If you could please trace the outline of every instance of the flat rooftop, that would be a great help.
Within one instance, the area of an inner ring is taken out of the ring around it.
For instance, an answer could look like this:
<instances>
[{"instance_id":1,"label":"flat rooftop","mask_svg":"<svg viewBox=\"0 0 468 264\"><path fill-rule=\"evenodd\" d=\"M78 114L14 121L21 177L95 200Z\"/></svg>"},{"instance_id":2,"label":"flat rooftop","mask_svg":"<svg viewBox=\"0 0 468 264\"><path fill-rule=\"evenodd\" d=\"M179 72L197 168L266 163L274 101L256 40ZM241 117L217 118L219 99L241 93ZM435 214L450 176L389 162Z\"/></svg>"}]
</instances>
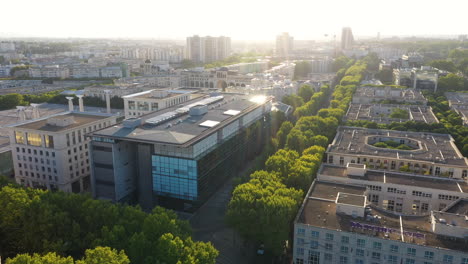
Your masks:
<instances>
[{"instance_id":1,"label":"flat rooftop","mask_svg":"<svg viewBox=\"0 0 468 264\"><path fill-rule=\"evenodd\" d=\"M200 139L223 127L243 115L250 112L255 109L261 107L264 102L271 100L267 97L253 96L248 96L233 94L222 94L222 98L214 103L208 105L208 110L204 115L192 116L187 113L180 113L179 109L191 105L195 105L204 100L210 98L210 95L188 101L182 104L145 115L141 116L141 125L132 128L126 127L121 123L115 125L98 131L92 132L93 136L97 136L134 141L180 145L185 144L189 144L194 140ZM152 120L163 120L155 125L146 123ZM266 98L266 101L252 101L251 98ZM173 118L168 118L165 122L163 116L171 116L177 115ZM228 112L232 114L224 113L230 110L235 110Z\"/></svg>"},{"instance_id":2,"label":"flat rooftop","mask_svg":"<svg viewBox=\"0 0 468 264\"><path fill-rule=\"evenodd\" d=\"M398 241L403 241L409 243L433 247L445 248L464 252L468 252L468 247L459 241L455 240L442 238L431 232L432 228L430 221L430 216L421 216L401 217L402 223L400 226L400 217L394 214L381 210L375 206L371 206L371 211L367 213L365 218L348 216L344 214L336 213L336 203L330 200L326 200L316 193L318 188L325 183L330 191L330 196L336 196L338 192L343 189L347 192L359 192L354 185L348 190L348 185L330 182L322 182L316 180L311 187L306 199L297 216L296 223L304 224L321 228L359 234ZM357 195L363 195L366 188L362 187L360 191ZM403 234L400 233L403 229ZM388 232L381 232L385 230Z\"/></svg>"},{"instance_id":3,"label":"flat rooftop","mask_svg":"<svg viewBox=\"0 0 468 264\"><path fill-rule=\"evenodd\" d=\"M376 158L385 158L403 160L409 160L429 162L455 166L468 167L466 160L455 145L452 137L448 134L443 134L420 132L385 130L340 126L333 141L328 147L327 153L339 155L342 154L347 155L364 156L368 156ZM378 140L381 138L387 138L398 141L401 139L416 142L420 148L412 150L404 150L375 147L366 143L370 140Z\"/></svg>"},{"instance_id":4,"label":"flat rooftop","mask_svg":"<svg viewBox=\"0 0 468 264\"><path fill-rule=\"evenodd\" d=\"M75 122L67 126L58 126L47 124L47 121L51 116L41 119L20 124L14 127L34 130L52 132L57 132L64 131L70 129L100 120L104 119L109 118L109 115L99 114L95 114L83 112L84 113L71 112L73 113L68 113L56 115L52 117L64 117L62 118L73 117Z\"/></svg>"},{"instance_id":5,"label":"flat rooftop","mask_svg":"<svg viewBox=\"0 0 468 264\"><path fill-rule=\"evenodd\" d=\"M394 122L399 122L412 121L428 123L438 123L438 120L432 111L431 107L419 105L402 105L380 104L350 104L350 105L346 114L346 120L365 120L378 123L387 124ZM394 109L405 109L408 113L408 118L399 119L395 118L391 118L390 115Z\"/></svg>"},{"instance_id":6,"label":"flat rooftop","mask_svg":"<svg viewBox=\"0 0 468 264\"><path fill-rule=\"evenodd\" d=\"M468 93L456 92L446 92L445 95L451 106L452 105L463 105L467 107L468 107Z\"/></svg>"},{"instance_id":7,"label":"flat rooftop","mask_svg":"<svg viewBox=\"0 0 468 264\"><path fill-rule=\"evenodd\" d=\"M185 90L176 90L156 89L151 89L153 90L148 90L143 92L132 94L126 95L121 98L130 99L152 99L156 100L161 99L165 99L173 97L179 96L182 94L191 94L192 98L200 97L203 95L197 94L193 94L192 93L195 91ZM158 93L156 92L165 93L165 95L160 97L154 96L154 93Z\"/></svg>"},{"instance_id":8,"label":"flat rooftop","mask_svg":"<svg viewBox=\"0 0 468 264\"><path fill-rule=\"evenodd\" d=\"M373 182L396 184L408 186L415 186L425 188L467 193L468 191L468 184L464 181L459 181L452 179L439 178L424 176L423 175L419 176L410 174L389 172L371 170L367 170L364 176L360 176L348 175L346 167L342 167L325 164L322 165L319 171L319 175L329 176L352 179L357 179L365 181Z\"/></svg>"},{"instance_id":9,"label":"flat rooftop","mask_svg":"<svg viewBox=\"0 0 468 264\"><path fill-rule=\"evenodd\" d=\"M411 89L407 89L388 87L381 87L363 86L357 88L355 92L353 97L362 97L375 98L375 100L381 100L385 99L394 100L399 100L411 102L419 102L424 103L428 101L426 99L419 90Z\"/></svg>"}]
</instances>

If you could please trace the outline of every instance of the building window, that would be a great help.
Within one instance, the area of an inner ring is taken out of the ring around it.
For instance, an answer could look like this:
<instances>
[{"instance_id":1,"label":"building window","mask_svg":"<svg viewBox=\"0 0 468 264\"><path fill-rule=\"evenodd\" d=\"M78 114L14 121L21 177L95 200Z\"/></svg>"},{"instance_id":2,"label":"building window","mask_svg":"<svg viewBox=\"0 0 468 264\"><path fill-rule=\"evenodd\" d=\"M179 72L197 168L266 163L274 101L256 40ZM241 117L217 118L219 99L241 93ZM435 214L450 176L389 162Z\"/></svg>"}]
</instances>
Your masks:
<instances>
[{"instance_id":1,"label":"building window","mask_svg":"<svg viewBox=\"0 0 468 264\"><path fill-rule=\"evenodd\" d=\"M355 264L364 264L364 260L360 259L356 259L355 262Z\"/></svg>"},{"instance_id":2,"label":"building window","mask_svg":"<svg viewBox=\"0 0 468 264\"><path fill-rule=\"evenodd\" d=\"M468 258L462 258L461 263L462 264L468 264Z\"/></svg>"},{"instance_id":3,"label":"building window","mask_svg":"<svg viewBox=\"0 0 468 264\"><path fill-rule=\"evenodd\" d=\"M340 157L339 163L340 165L344 165L344 157Z\"/></svg>"},{"instance_id":4,"label":"building window","mask_svg":"<svg viewBox=\"0 0 468 264\"><path fill-rule=\"evenodd\" d=\"M411 259L407 258L405 262L405 264L415 264L415 260L413 259Z\"/></svg>"},{"instance_id":5,"label":"building window","mask_svg":"<svg viewBox=\"0 0 468 264\"><path fill-rule=\"evenodd\" d=\"M341 243L345 244L349 244L349 237L346 236L342 236L341 241Z\"/></svg>"},{"instance_id":6,"label":"building window","mask_svg":"<svg viewBox=\"0 0 468 264\"><path fill-rule=\"evenodd\" d=\"M299 258L296 258L295 264L304 264L304 260Z\"/></svg>"},{"instance_id":7,"label":"building window","mask_svg":"<svg viewBox=\"0 0 468 264\"><path fill-rule=\"evenodd\" d=\"M467 170L463 170L462 173L462 178L466 178L468 175L468 171Z\"/></svg>"},{"instance_id":8,"label":"building window","mask_svg":"<svg viewBox=\"0 0 468 264\"><path fill-rule=\"evenodd\" d=\"M45 144L47 148L54 148L54 140L53 136L49 135L45 135Z\"/></svg>"},{"instance_id":9,"label":"building window","mask_svg":"<svg viewBox=\"0 0 468 264\"><path fill-rule=\"evenodd\" d=\"M318 241L310 241L310 248L313 249L317 249L319 244L318 245Z\"/></svg>"},{"instance_id":10,"label":"building window","mask_svg":"<svg viewBox=\"0 0 468 264\"><path fill-rule=\"evenodd\" d=\"M424 258L427 259L432 260L434 257L434 252L429 251L425 251L425 253Z\"/></svg>"},{"instance_id":11,"label":"building window","mask_svg":"<svg viewBox=\"0 0 468 264\"><path fill-rule=\"evenodd\" d=\"M440 167L436 167L435 170L435 175L440 175Z\"/></svg>"},{"instance_id":12,"label":"building window","mask_svg":"<svg viewBox=\"0 0 468 264\"><path fill-rule=\"evenodd\" d=\"M372 259L376 260L380 260L381 254L377 252L372 252Z\"/></svg>"},{"instance_id":13,"label":"building window","mask_svg":"<svg viewBox=\"0 0 468 264\"><path fill-rule=\"evenodd\" d=\"M410 256L415 256L416 254L416 249L414 248L407 248L407 255Z\"/></svg>"},{"instance_id":14,"label":"building window","mask_svg":"<svg viewBox=\"0 0 468 264\"><path fill-rule=\"evenodd\" d=\"M41 135L34 133L27 133L27 137L28 145L37 146L42 146L42 139Z\"/></svg>"},{"instance_id":15,"label":"building window","mask_svg":"<svg viewBox=\"0 0 468 264\"><path fill-rule=\"evenodd\" d=\"M334 250L333 249L333 244L327 243L325 243L325 250L330 251Z\"/></svg>"},{"instance_id":16,"label":"building window","mask_svg":"<svg viewBox=\"0 0 468 264\"><path fill-rule=\"evenodd\" d=\"M314 238L319 238L319 232L317 231L311 231L311 237Z\"/></svg>"},{"instance_id":17,"label":"building window","mask_svg":"<svg viewBox=\"0 0 468 264\"><path fill-rule=\"evenodd\" d=\"M302 238L297 238L297 244L300 246L304 244L304 239Z\"/></svg>"},{"instance_id":18,"label":"building window","mask_svg":"<svg viewBox=\"0 0 468 264\"><path fill-rule=\"evenodd\" d=\"M309 264L319 264L320 262L320 253L315 251L309 251Z\"/></svg>"},{"instance_id":19,"label":"building window","mask_svg":"<svg viewBox=\"0 0 468 264\"><path fill-rule=\"evenodd\" d=\"M25 144L25 140L23 132L21 132L15 131L15 135L16 143L19 144Z\"/></svg>"},{"instance_id":20,"label":"building window","mask_svg":"<svg viewBox=\"0 0 468 264\"><path fill-rule=\"evenodd\" d=\"M326 233L326 240L331 241L333 241L334 237L334 235L329 233Z\"/></svg>"},{"instance_id":21,"label":"building window","mask_svg":"<svg viewBox=\"0 0 468 264\"><path fill-rule=\"evenodd\" d=\"M396 264L398 260L398 257L393 255L389 255L388 258L388 263L392 264Z\"/></svg>"},{"instance_id":22,"label":"building window","mask_svg":"<svg viewBox=\"0 0 468 264\"><path fill-rule=\"evenodd\" d=\"M360 247L365 247L365 242L367 242L363 239L357 239L357 246Z\"/></svg>"},{"instance_id":23,"label":"building window","mask_svg":"<svg viewBox=\"0 0 468 264\"><path fill-rule=\"evenodd\" d=\"M297 234L303 236L305 235L305 229L301 228L298 228L297 230Z\"/></svg>"},{"instance_id":24,"label":"building window","mask_svg":"<svg viewBox=\"0 0 468 264\"><path fill-rule=\"evenodd\" d=\"M328 158L328 163L332 164L333 162L333 155L329 155Z\"/></svg>"},{"instance_id":25,"label":"building window","mask_svg":"<svg viewBox=\"0 0 468 264\"><path fill-rule=\"evenodd\" d=\"M343 264L347 264L348 262L348 258L344 256L340 256L340 262L338 263Z\"/></svg>"},{"instance_id":26,"label":"building window","mask_svg":"<svg viewBox=\"0 0 468 264\"><path fill-rule=\"evenodd\" d=\"M382 243L378 242L374 242L373 244L373 248L376 250L381 250L382 248Z\"/></svg>"},{"instance_id":27,"label":"building window","mask_svg":"<svg viewBox=\"0 0 468 264\"><path fill-rule=\"evenodd\" d=\"M357 256L361 257L364 256L364 250L362 249L356 249L356 256Z\"/></svg>"},{"instance_id":28,"label":"building window","mask_svg":"<svg viewBox=\"0 0 468 264\"><path fill-rule=\"evenodd\" d=\"M333 257L333 255L329 253L325 253L324 255L325 263L332 263Z\"/></svg>"},{"instance_id":29,"label":"building window","mask_svg":"<svg viewBox=\"0 0 468 264\"><path fill-rule=\"evenodd\" d=\"M341 246L340 252L343 254L348 254L349 248L345 246Z\"/></svg>"},{"instance_id":30,"label":"building window","mask_svg":"<svg viewBox=\"0 0 468 264\"><path fill-rule=\"evenodd\" d=\"M449 255L444 255L443 258L443 263L446 264L452 264L453 262L453 256Z\"/></svg>"}]
</instances>

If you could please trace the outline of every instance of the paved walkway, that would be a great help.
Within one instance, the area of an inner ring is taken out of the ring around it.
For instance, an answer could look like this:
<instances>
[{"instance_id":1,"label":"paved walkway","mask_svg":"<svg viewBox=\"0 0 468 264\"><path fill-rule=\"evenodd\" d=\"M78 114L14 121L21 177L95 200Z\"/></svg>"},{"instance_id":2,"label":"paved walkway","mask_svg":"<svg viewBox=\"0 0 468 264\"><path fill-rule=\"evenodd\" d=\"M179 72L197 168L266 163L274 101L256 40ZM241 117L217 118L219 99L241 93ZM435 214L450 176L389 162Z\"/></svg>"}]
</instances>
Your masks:
<instances>
[{"instance_id":1,"label":"paved walkway","mask_svg":"<svg viewBox=\"0 0 468 264\"><path fill-rule=\"evenodd\" d=\"M251 263L254 256L254 249L245 247L244 248L242 240L231 227L230 229L225 222L225 215L233 187L232 179L229 179L227 183L223 186L189 219L194 232L193 235L194 240L209 242L210 241L215 247L220 252L216 262L218 264L226 264Z\"/></svg>"}]
</instances>

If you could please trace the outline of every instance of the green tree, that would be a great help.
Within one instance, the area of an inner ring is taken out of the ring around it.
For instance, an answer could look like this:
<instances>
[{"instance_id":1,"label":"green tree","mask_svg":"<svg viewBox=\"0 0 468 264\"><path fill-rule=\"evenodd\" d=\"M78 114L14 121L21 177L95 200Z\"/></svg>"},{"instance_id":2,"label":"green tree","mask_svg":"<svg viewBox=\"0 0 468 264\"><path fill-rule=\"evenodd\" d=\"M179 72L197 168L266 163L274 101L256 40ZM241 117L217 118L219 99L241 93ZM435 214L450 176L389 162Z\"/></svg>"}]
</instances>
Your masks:
<instances>
[{"instance_id":1,"label":"green tree","mask_svg":"<svg viewBox=\"0 0 468 264\"><path fill-rule=\"evenodd\" d=\"M113 264L129 264L130 261L123 250L119 251L112 249L108 247L97 247L94 249L90 249L86 250L85 255L83 259L76 262L76 264L100 264L104 263Z\"/></svg>"},{"instance_id":2,"label":"green tree","mask_svg":"<svg viewBox=\"0 0 468 264\"><path fill-rule=\"evenodd\" d=\"M306 137L301 130L294 128L293 128L288 135L286 139L286 147L290 149L294 150L298 152L302 152L306 146L307 139Z\"/></svg>"},{"instance_id":3,"label":"green tree","mask_svg":"<svg viewBox=\"0 0 468 264\"><path fill-rule=\"evenodd\" d=\"M314 93L314 89L309 85L302 85L299 89L298 94L301 98L302 97L304 102L308 102Z\"/></svg>"},{"instance_id":4,"label":"green tree","mask_svg":"<svg viewBox=\"0 0 468 264\"><path fill-rule=\"evenodd\" d=\"M270 249L276 255L281 254L284 241L288 239L290 224L296 214L304 192L292 188L288 188L280 182L276 175L263 171L257 171L251 175L251 180L244 184L239 185L234 189L231 200L228 205L228 209L226 215L228 223L236 229L243 236L251 240L264 243L267 249Z\"/></svg>"},{"instance_id":5,"label":"green tree","mask_svg":"<svg viewBox=\"0 0 468 264\"><path fill-rule=\"evenodd\" d=\"M440 70L443 70L451 72L456 72L457 70L456 66L452 61L446 60L434 60L430 62L429 65Z\"/></svg>"},{"instance_id":6,"label":"green tree","mask_svg":"<svg viewBox=\"0 0 468 264\"><path fill-rule=\"evenodd\" d=\"M284 147L286 143L287 137L293 127L293 125L291 122L287 121L286 121L282 123L276 135L276 137L278 141L278 148L284 148Z\"/></svg>"},{"instance_id":7,"label":"green tree","mask_svg":"<svg viewBox=\"0 0 468 264\"><path fill-rule=\"evenodd\" d=\"M299 158L299 153L293 150L284 149L280 149L273 155L269 157L265 164L266 169L271 172L275 172L278 173L279 177L282 179L286 178L294 164L295 160Z\"/></svg>"},{"instance_id":8,"label":"green tree","mask_svg":"<svg viewBox=\"0 0 468 264\"><path fill-rule=\"evenodd\" d=\"M465 79L455 74L450 73L446 76L440 77L438 83L438 90L439 92L452 91L460 91L464 89Z\"/></svg>"},{"instance_id":9,"label":"green tree","mask_svg":"<svg viewBox=\"0 0 468 264\"><path fill-rule=\"evenodd\" d=\"M389 116L390 118L401 119L409 119L409 114L408 110L403 109L399 108L394 108L390 114Z\"/></svg>"},{"instance_id":10,"label":"green tree","mask_svg":"<svg viewBox=\"0 0 468 264\"><path fill-rule=\"evenodd\" d=\"M6 264L74 264L73 258L71 257L63 257L59 256L55 253L48 253L44 255L34 254L35 255L24 254L20 254L13 258L9 259L6 260Z\"/></svg>"},{"instance_id":11,"label":"green tree","mask_svg":"<svg viewBox=\"0 0 468 264\"><path fill-rule=\"evenodd\" d=\"M282 102L293 107L295 109L303 105L304 105L304 101L302 97L295 95L288 95L283 97Z\"/></svg>"},{"instance_id":12,"label":"green tree","mask_svg":"<svg viewBox=\"0 0 468 264\"><path fill-rule=\"evenodd\" d=\"M8 94L1 96L0 97L0 110L12 109L16 107L16 106L25 105L26 105L21 94L13 93L12 94Z\"/></svg>"}]
</instances>

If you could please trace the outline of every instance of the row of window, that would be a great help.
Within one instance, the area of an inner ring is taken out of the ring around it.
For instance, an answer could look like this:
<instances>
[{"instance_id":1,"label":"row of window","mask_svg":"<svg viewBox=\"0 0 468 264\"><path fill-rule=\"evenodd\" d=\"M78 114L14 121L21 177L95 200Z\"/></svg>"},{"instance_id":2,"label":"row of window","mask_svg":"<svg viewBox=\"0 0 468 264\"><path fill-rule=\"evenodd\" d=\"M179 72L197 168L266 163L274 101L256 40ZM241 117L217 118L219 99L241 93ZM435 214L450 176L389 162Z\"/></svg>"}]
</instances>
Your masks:
<instances>
[{"instance_id":1,"label":"row of window","mask_svg":"<svg viewBox=\"0 0 468 264\"><path fill-rule=\"evenodd\" d=\"M298 257L295 262L296 264L301 263L320 264L320 252L311 250L310 249L307 261L305 263L303 258L300 257L304 255L306 249L298 247L296 250L296 254ZM398 264L396 263L415 264L416 260L412 258L402 258L400 262L398 262L399 257L395 255L388 255L385 263ZM383 255L379 252L371 252L371 254L366 255L371 257L372 261L378 261L375 263L383 263ZM434 264L430 261L434 260L434 252L430 251L425 251L424 258L426 260L423 264ZM451 255L443 254L442 264L454 264L454 257ZM324 253L324 263L332 263L333 259L333 253ZM408 248L406 256L411 257L415 257L415 252L416 252L414 248ZM349 263L349 256L339 256L339 263ZM356 257L366 257L364 250L360 249L356 249ZM348 254L349 248L345 246L341 246L340 253L344 254ZM364 259L356 258L354 263L358 264L361 263L366 263ZM460 260L460 264L468 264L468 258L463 258Z\"/></svg>"},{"instance_id":2,"label":"row of window","mask_svg":"<svg viewBox=\"0 0 468 264\"><path fill-rule=\"evenodd\" d=\"M46 157L49 157L49 151L38 150L36 149L22 148L16 147L17 154L18 153L20 153L20 149L22 153L25 153L37 155L38 153L42 156L44 153ZM50 154L53 157L55 157L55 152L51 151Z\"/></svg>"}]
</instances>

